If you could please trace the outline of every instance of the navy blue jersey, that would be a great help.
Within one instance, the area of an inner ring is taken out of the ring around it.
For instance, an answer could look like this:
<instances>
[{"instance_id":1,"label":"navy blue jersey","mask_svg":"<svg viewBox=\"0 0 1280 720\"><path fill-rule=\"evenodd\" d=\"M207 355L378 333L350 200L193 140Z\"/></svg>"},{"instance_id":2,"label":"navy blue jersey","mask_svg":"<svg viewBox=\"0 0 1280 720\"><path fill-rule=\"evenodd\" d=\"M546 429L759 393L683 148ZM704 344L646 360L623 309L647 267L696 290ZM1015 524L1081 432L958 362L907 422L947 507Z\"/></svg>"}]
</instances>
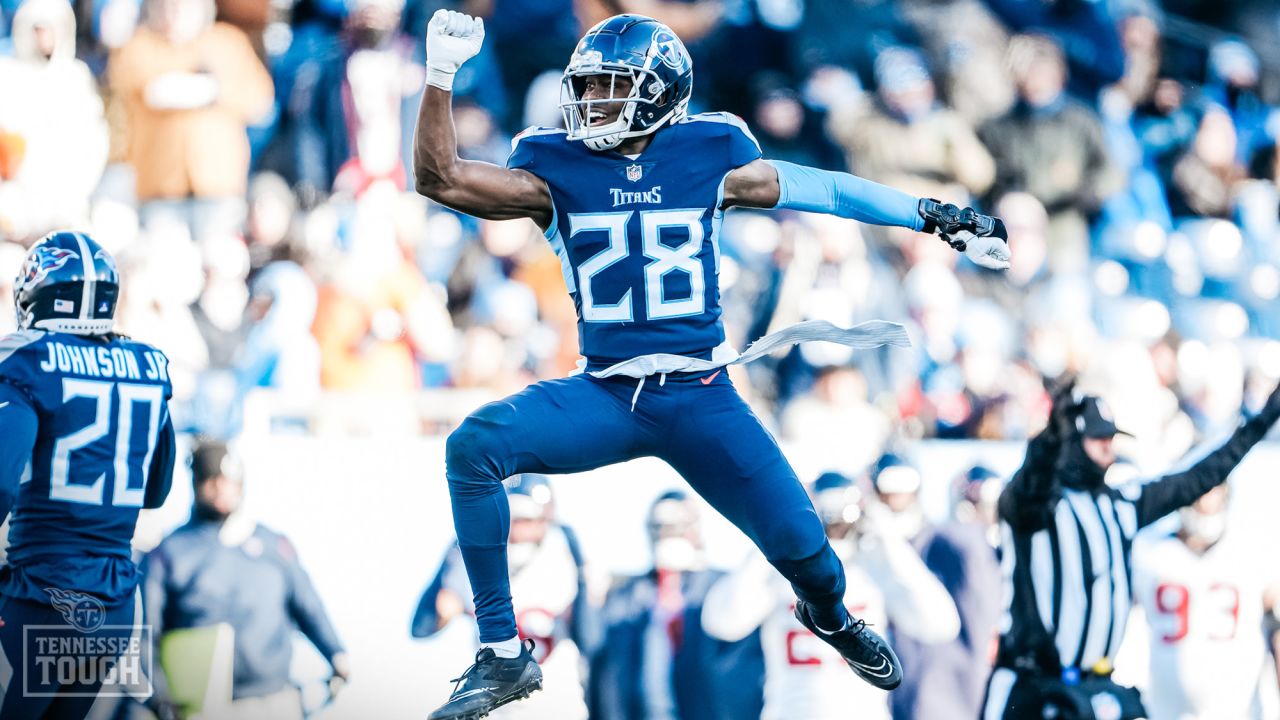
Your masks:
<instances>
[{"instance_id":1,"label":"navy blue jersey","mask_svg":"<svg viewBox=\"0 0 1280 720\"><path fill-rule=\"evenodd\" d=\"M47 601L42 585L93 593L110 600L127 600L137 585L136 571L131 556L131 544L139 509L159 505L155 485L163 484L166 492L172 467L172 428L167 403L171 395L166 356L151 346L116 336L96 337L28 330L0 339L0 416L0 428L11 418L35 416L36 432L11 503L8 566L0 577L0 592ZM12 478L0 478L12 494Z\"/></svg>"},{"instance_id":2,"label":"navy blue jersey","mask_svg":"<svg viewBox=\"0 0 1280 720\"><path fill-rule=\"evenodd\" d=\"M546 235L559 257L578 314L580 349L591 371L640 356L663 353L706 359L724 340L717 278L719 258L718 238L724 177L731 171L760 157L759 147L739 118L723 113L694 115L656 132L646 150L633 160L614 151L593 152L581 142L569 142L563 130L533 128L516 137L507 167L525 169L546 181L554 204L554 219Z\"/></svg>"}]
</instances>

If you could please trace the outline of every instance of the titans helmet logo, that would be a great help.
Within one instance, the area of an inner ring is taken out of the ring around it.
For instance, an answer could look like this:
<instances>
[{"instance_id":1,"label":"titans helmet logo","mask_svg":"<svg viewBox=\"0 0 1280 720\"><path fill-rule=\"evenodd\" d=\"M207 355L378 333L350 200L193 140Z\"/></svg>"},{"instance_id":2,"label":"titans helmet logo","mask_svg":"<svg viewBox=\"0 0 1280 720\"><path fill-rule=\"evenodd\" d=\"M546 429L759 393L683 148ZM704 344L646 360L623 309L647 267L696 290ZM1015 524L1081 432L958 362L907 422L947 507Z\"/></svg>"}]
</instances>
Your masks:
<instances>
[{"instance_id":1,"label":"titans helmet logo","mask_svg":"<svg viewBox=\"0 0 1280 720\"><path fill-rule=\"evenodd\" d=\"M666 66L678 70L682 67L684 54L679 39L673 34L665 30L660 30L653 36L653 50Z\"/></svg>"},{"instance_id":2,"label":"titans helmet logo","mask_svg":"<svg viewBox=\"0 0 1280 720\"><path fill-rule=\"evenodd\" d=\"M57 247L36 246L28 256L21 279L21 284L25 286L37 283L51 272L62 267L71 260L80 257L77 253L71 250Z\"/></svg>"}]
</instances>

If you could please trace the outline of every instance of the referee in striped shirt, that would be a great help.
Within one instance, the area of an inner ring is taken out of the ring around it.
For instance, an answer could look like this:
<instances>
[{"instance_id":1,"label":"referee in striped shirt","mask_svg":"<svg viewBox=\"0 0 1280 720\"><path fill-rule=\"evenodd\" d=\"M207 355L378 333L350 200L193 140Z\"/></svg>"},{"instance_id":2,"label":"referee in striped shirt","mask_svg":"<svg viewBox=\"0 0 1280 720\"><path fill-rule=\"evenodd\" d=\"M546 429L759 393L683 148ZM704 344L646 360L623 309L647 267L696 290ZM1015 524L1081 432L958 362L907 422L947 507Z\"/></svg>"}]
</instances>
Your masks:
<instances>
[{"instance_id":1,"label":"referee in striped shirt","mask_svg":"<svg viewBox=\"0 0 1280 720\"><path fill-rule=\"evenodd\" d=\"M1003 561L1005 611L995 669L989 681L982 720L1116 720L1145 717L1137 692L1111 683L1111 661L1123 638L1130 605L1130 548L1135 532L1167 514L1189 504L1223 481L1280 416L1280 386L1272 392L1260 414L1242 423L1225 444L1188 469L1125 492L1106 486L1103 475L1115 459L1111 441L1118 431L1104 402L1089 395L1075 402L1070 381L1055 393L1047 428L1030 441L1024 462L998 501L1004 546Z\"/></svg>"}]
</instances>

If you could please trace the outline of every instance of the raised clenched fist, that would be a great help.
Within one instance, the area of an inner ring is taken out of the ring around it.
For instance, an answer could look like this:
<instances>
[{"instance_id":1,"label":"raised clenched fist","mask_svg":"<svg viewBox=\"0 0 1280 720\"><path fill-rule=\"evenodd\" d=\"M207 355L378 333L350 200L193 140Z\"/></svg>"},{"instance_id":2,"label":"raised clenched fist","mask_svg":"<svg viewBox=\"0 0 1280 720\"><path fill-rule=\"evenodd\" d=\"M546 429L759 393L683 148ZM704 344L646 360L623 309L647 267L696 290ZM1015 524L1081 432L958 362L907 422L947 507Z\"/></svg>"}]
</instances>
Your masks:
<instances>
[{"instance_id":1,"label":"raised clenched fist","mask_svg":"<svg viewBox=\"0 0 1280 720\"><path fill-rule=\"evenodd\" d=\"M459 12L440 9L436 11L429 22L426 39L428 83L445 90L451 90L454 75L461 65L480 51L484 37L484 27L483 20Z\"/></svg>"}]
</instances>

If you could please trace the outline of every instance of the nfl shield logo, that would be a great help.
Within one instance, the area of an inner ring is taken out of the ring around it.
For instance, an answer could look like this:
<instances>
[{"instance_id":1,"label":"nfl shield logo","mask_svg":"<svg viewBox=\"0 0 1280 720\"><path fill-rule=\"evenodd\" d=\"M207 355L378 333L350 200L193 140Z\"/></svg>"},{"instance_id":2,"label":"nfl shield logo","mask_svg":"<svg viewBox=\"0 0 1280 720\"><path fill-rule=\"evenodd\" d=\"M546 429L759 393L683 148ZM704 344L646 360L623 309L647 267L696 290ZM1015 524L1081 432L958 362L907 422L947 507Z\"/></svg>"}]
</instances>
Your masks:
<instances>
[{"instance_id":1,"label":"nfl shield logo","mask_svg":"<svg viewBox=\"0 0 1280 720\"><path fill-rule=\"evenodd\" d=\"M642 179L643 169L639 164L634 164L626 167L626 176L629 181L636 182Z\"/></svg>"}]
</instances>

